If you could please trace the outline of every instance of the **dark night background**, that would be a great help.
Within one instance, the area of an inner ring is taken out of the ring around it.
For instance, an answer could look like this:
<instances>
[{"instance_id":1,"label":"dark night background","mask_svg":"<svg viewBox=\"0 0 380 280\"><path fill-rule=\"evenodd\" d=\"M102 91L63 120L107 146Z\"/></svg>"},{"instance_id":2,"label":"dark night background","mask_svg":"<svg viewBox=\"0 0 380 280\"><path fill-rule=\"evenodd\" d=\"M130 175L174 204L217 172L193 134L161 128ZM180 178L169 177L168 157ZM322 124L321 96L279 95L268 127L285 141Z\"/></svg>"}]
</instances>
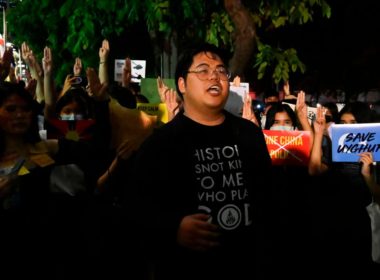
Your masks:
<instances>
[{"instance_id":1,"label":"dark night background","mask_svg":"<svg viewBox=\"0 0 380 280\"><path fill-rule=\"evenodd\" d=\"M265 39L267 43L278 44L282 49L295 48L298 52L298 56L306 66L306 73L290 73L291 88L294 90L303 89L308 92L318 92L328 89L343 89L348 96L375 88L380 88L380 1L368 0L357 1L351 0L328 0L332 10L331 18L322 18L320 9L316 8L313 21L301 26L296 25L280 28L274 32L259 34L259 36L271 36ZM128 34L127 39L134 38L140 38L141 44L137 43L129 47L132 55L139 58L143 57L153 62L153 53L146 48L146 42L150 42L147 34L141 32L145 27L137 26ZM248 66L245 82L249 82L256 92L261 92L270 87L275 87L269 74L264 80L256 80L255 70ZM153 69L148 65L147 72ZM146 73L153 76L153 73ZM121 42L120 46L125 45ZM144 34L145 38L141 38Z\"/></svg>"},{"instance_id":2,"label":"dark night background","mask_svg":"<svg viewBox=\"0 0 380 280\"><path fill-rule=\"evenodd\" d=\"M380 88L380 1L376 0L327 0L332 10L331 18L322 18L319 6L315 11L313 21L301 26L286 26L271 33L268 43L277 44L283 49L294 48L298 51L298 56L306 66L306 73L290 73L290 82L292 90L303 89L308 92L314 92L329 89L342 89L349 95L355 94L375 88ZM126 39L114 38L113 53L128 55L141 59L145 58L149 61L153 61L153 51L147 49L149 38L147 32L141 32L145 27L137 25L127 33ZM269 74L266 79L258 82L255 78L254 69L249 66L247 70L246 81L253 85L257 92L274 86ZM125 44L129 45L129 52L125 53ZM149 75L153 68L148 65L147 70ZM0 6L6 1L0 0ZM131 38L136 41L131 45Z\"/></svg>"},{"instance_id":3,"label":"dark night background","mask_svg":"<svg viewBox=\"0 0 380 280\"><path fill-rule=\"evenodd\" d=\"M299 57L307 66L306 73L299 75L291 74L290 81L293 86L312 90L337 89L343 89L349 95L380 87L380 1L363 0L359 1L347 0L349 1L328 1L332 9L332 14L330 20L317 15L313 22L299 27L289 27L285 32L287 47L297 48Z\"/></svg>"}]
</instances>

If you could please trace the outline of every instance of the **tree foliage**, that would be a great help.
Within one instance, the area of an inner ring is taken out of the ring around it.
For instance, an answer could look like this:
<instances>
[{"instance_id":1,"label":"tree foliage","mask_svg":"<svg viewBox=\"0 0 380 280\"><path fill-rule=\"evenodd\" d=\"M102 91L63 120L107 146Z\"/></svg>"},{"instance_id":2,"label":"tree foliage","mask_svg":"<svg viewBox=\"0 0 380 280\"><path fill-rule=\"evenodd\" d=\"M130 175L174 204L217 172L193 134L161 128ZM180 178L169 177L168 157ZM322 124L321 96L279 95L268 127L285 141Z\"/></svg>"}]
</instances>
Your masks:
<instances>
[{"instance_id":1,"label":"tree foliage","mask_svg":"<svg viewBox=\"0 0 380 280\"><path fill-rule=\"evenodd\" d=\"M171 52L168 46L169 39L173 39L178 49L192 42L205 40L233 52L238 42L233 41L236 33L235 26L225 8L225 0L99 0L95 1L89 0L78 1L72 0L23 0L7 11L9 38L18 46L25 40L35 51L39 58L45 45L50 46L54 53L57 79L60 83L71 70L75 57L81 57L85 66L97 66L98 50L104 37L108 39L113 47L112 40L125 34L126 30L135 24L142 23L146 32L150 35L152 47L159 51ZM288 25L299 24L305 24L313 20L316 14L323 17L330 17L331 12L330 7L325 0L261 0L257 1L241 1L252 17L256 29L254 57L247 58L250 62L250 67L256 67L259 79L271 74L275 83L289 79L289 73L297 71L305 72L305 66L298 57L295 49L281 49L281 42L271 40L270 34Z\"/></svg>"}]
</instances>

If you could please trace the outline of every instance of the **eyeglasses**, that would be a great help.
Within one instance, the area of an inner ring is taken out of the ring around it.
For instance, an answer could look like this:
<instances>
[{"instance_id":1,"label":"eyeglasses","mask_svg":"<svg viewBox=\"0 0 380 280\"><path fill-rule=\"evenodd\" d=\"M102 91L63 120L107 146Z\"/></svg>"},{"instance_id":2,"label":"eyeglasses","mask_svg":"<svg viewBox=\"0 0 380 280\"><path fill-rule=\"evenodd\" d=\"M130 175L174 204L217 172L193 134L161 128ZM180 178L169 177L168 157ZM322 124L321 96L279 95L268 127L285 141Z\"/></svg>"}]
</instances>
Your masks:
<instances>
[{"instance_id":1,"label":"eyeglasses","mask_svg":"<svg viewBox=\"0 0 380 280\"><path fill-rule=\"evenodd\" d=\"M199 80L200 80L204 81L209 79L214 72L216 72L217 73L219 78L224 81L228 81L231 76L230 72L223 66L219 66L214 69L211 68L207 66L200 66L195 69L196 70L188 71L186 72L189 73L195 73Z\"/></svg>"}]
</instances>

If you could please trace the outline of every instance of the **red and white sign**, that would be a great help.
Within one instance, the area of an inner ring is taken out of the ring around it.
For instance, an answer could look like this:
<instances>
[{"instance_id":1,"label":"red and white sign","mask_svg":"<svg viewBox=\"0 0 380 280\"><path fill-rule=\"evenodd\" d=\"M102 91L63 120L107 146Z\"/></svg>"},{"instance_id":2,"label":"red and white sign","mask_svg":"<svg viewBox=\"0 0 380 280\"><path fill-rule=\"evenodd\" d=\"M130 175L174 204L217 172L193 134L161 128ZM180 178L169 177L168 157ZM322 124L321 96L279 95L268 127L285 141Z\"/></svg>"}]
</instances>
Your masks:
<instances>
[{"instance_id":1,"label":"red and white sign","mask_svg":"<svg viewBox=\"0 0 380 280\"><path fill-rule=\"evenodd\" d=\"M272 165L308 165L310 157L310 132L306 131L285 131L263 130L269 154L272 160Z\"/></svg>"}]
</instances>

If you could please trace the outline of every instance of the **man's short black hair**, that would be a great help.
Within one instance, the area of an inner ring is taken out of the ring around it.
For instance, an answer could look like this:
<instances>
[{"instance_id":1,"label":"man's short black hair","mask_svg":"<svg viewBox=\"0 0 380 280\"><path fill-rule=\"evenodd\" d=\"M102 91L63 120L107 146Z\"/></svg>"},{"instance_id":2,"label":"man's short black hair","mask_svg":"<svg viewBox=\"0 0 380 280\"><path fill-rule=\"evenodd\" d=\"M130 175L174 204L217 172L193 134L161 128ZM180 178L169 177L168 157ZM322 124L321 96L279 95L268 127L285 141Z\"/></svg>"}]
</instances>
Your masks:
<instances>
[{"instance_id":1,"label":"man's short black hair","mask_svg":"<svg viewBox=\"0 0 380 280\"><path fill-rule=\"evenodd\" d=\"M192 46L183 51L179 57L175 73L175 80L177 93L182 99L182 95L179 90L178 83L178 79L181 77L186 78L191 65L192 65L195 56L200 53L210 53L220 58L227 67L227 52L220 48L214 45L207 43L203 43L193 46Z\"/></svg>"}]
</instances>

